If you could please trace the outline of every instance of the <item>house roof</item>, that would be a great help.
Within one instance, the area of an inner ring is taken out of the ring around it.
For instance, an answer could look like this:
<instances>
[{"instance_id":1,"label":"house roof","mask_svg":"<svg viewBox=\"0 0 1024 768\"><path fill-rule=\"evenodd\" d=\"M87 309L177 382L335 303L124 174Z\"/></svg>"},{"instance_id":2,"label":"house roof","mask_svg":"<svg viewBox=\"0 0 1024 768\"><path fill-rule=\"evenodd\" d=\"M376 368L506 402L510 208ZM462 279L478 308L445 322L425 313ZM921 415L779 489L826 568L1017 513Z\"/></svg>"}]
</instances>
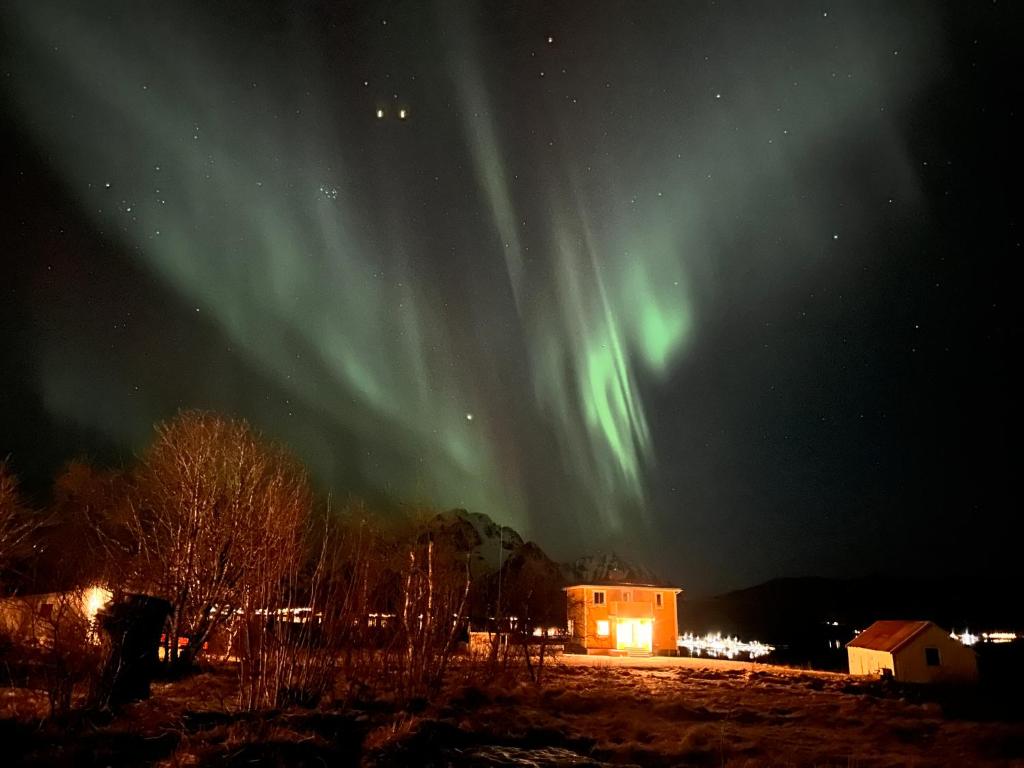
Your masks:
<instances>
[{"instance_id":1,"label":"house roof","mask_svg":"<svg viewBox=\"0 0 1024 768\"><path fill-rule=\"evenodd\" d=\"M672 591L678 594L683 591L683 589L665 584L651 583L643 583L623 581L594 581L592 582L582 582L569 584L563 587L563 591L576 588L584 587L599 588L597 589L612 587L657 589L667 591Z\"/></svg>"},{"instance_id":2,"label":"house roof","mask_svg":"<svg viewBox=\"0 0 1024 768\"><path fill-rule=\"evenodd\" d=\"M848 643L845 647L865 648L893 653L931 626L931 621L881 620L874 623Z\"/></svg>"}]
</instances>

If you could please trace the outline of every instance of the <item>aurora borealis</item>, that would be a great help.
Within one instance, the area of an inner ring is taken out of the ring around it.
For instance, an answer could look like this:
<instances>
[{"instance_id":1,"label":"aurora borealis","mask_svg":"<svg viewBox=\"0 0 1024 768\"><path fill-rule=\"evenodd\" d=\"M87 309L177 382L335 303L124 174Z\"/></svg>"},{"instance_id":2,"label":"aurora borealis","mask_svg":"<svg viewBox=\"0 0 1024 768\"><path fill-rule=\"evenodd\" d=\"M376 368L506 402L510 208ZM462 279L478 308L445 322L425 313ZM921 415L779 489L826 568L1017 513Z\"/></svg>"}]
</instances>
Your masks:
<instances>
[{"instance_id":1,"label":"aurora borealis","mask_svg":"<svg viewBox=\"0 0 1024 768\"><path fill-rule=\"evenodd\" d=\"M242 415L295 449L326 492L368 493L480 511L516 527L561 558L614 547L699 590L791 573L886 569L899 545L925 526L933 552L953 557L964 543L938 525L971 512L998 516L1012 456L1006 424L1020 423L1003 357L1014 324L990 264L1018 243L992 155L1015 119L983 87L998 64L1002 7L957 15L927 3L792 3L770 14L757 3L142 3L15 0L2 14L5 136L13 150L5 175L8 288L4 322L13 330L0 362L17 373L0 388L0 451L29 479L80 453L125 459L147 442L153 423L189 406Z\"/></svg>"}]
</instances>

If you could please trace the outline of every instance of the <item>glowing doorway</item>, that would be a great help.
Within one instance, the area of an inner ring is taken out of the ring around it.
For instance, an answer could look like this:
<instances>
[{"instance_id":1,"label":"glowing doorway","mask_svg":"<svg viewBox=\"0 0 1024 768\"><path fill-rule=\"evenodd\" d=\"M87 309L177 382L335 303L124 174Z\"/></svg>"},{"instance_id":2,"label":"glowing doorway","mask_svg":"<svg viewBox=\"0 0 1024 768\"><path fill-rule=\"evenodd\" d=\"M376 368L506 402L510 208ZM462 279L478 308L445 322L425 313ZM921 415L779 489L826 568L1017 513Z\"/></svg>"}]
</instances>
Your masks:
<instances>
[{"instance_id":1,"label":"glowing doorway","mask_svg":"<svg viewBox=\"0 0 1024 768\"><path fill-rule=\"evenodd\" d=\"M653 625L653 619L619 619L616 623L616 649L630 651L641 651L649 653L652 651Z\"/></svg>"}]
</instances>

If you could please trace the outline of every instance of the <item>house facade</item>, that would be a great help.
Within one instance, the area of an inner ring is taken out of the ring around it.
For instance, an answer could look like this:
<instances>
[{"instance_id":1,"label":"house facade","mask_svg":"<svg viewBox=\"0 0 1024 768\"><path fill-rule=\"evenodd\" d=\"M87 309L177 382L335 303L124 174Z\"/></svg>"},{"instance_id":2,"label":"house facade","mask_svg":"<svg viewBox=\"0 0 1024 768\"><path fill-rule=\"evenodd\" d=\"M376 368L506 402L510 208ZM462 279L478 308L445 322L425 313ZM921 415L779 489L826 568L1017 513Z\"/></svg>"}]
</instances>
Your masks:
<instances>
[{"instance_id":1,"label":"house facade","mask_svg":"<svg viewBox=\"0 0 1024 768\"><path fill-rule=\"evenodd\" d=\"M847 644L849 672L855 675L891 675L895 680L914 683L959 682L973 682L979 678L975 652L951 637L949 633L928 621L877 621Z\"/></svg>"},{"instance_id":2,"label":"house facade","mask_svg":"<svg viewBox=\"0 0 1024 768\"><path fill-rule=\"evenodd\" d=\"M676 654L678 635L677 596L682 590L678 588L658 585L616 582L612 583L576 584L565 587L568 620L567 633L571 647L589 654L626 655L638 656Z\"/></svg>"},{"instance_id":3,"label":"house facade","mask_svg":"<svg viewBox=\"0 0 1024 768\"><path fill-rule=\"evenodd\" d=\"M59 627L66 636L75 630L79 630L89 637L95 639L95 624L97 613L111 601L112 593L102 586L92 586L84 589L61 592L29 594L0 599L0 633L18 642L36 645L51 645Z\"/></svg>"}]
</instances>

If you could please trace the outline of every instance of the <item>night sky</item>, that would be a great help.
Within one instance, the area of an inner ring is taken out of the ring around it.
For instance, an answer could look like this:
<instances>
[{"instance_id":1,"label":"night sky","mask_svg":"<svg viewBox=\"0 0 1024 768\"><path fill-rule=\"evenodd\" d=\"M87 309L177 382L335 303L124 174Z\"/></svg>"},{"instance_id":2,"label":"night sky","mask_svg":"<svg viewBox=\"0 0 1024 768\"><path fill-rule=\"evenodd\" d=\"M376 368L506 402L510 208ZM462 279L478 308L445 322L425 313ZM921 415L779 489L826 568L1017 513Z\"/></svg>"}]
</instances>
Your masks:
<instances>
[{"instance_id":1,"label":"night sky","mask_svg":"<svg viewBox=\"0 0 1024 768\"><path fill-rule=\"evenodd\" d=\"M934 570L1014 577L1021 544L1005 533L1020 511L1021 438L1021 211L1010 200L1021 179L1021 14L1009 3L795 2L261 2L175 3L14 0L0 10L0 89L3 141L0 298L0 452L39 498L63 462L82 454L101 464L127 464L148 443L155 423L192 406L244 417L302 457L322 491L469 508L514 526L560 560L613 548L696 593L718 591L784 575L852 576Z\"/></svg>"}]
</instances>

